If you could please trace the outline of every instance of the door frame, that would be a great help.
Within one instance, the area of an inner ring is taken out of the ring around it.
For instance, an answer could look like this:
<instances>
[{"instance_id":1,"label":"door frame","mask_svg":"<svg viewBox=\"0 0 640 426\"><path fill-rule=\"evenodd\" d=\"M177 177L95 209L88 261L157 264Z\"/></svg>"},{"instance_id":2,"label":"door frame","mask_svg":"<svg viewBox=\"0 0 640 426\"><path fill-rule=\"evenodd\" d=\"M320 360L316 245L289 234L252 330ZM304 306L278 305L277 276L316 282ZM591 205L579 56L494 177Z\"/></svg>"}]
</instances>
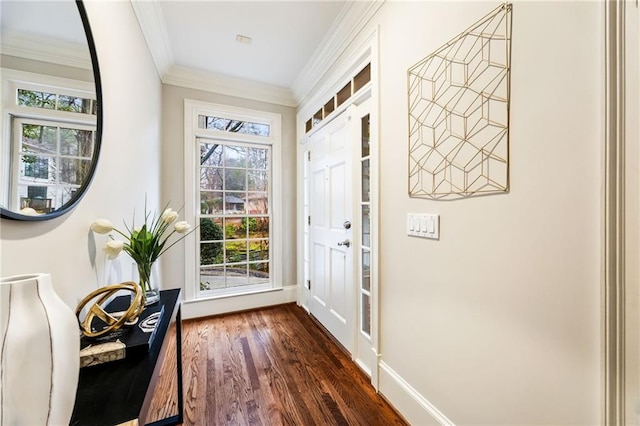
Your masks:
<instances>
[{"instance_id":1,"label":"door frame","mask_svg":"<svg viewBox=\"0 0 640 426\"><path fill-rule=\"evenodd\" d=\"M305 131L305 121L316 111L322 108L325 102L345 85L353 76L369 62L371 69L371 78L369 83L332 113L336 116L353 104L357 104L369 96L371 100L371 144L370 148L371 166L371 222L372 236L371 247L372 251L371 264L371 351L375 364L370 372L371 383L377 391L379 387L379 363L381 358L379 343L379 284L378 280L379 224L379 132L379 30L377 26L349 53L345 60L335 63L321 81L325 82L312 98L300 106L297 116L298 147L297 152L297 175L299 184L297 191L297 224L298 246L297 253L298 287L297 304L309 312L309 291L307 282L309 262L308 240L309 232L307 221L308 211L308 201L306 197L306 191L308 187L308 135ZM359 324L356 320L353 332L357 334ZM351 359L358 365L357 359ZM319 128L327 123L323 122Z\"/></svg>"},{"instance_id":2,"label":"door frame","mask_svg":"<svg viewBox=\"0 0 640 426\"><path fill-rule=\"evenodd\" d=\"M605 14L604 158L602 252L603 266L603 397L602 424L609 426L619 426L636 423L639 416L637 405L640 401L640 380L636 377L640 369L639 351L640 343L640 313L637 299L640 294L637 257L640 252L640 242L638 238L638 225L640 186L637 169L640 163L638 143L639 86L637 68L640 45L638 30L640 21L637 1L612 0L604 3ZM627 59L635 63L635 70L629 67Z\"/></svg>"}]
</instances>

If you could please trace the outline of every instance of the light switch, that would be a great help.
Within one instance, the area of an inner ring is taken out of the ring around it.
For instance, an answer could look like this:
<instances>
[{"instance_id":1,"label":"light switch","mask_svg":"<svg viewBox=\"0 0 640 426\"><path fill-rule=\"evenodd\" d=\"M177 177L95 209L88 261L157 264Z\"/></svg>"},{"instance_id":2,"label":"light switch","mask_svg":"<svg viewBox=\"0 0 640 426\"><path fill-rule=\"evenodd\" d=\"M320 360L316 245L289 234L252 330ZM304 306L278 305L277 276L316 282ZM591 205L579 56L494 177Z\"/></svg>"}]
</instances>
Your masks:
<instances>
[{"instance_id":1,"label":"light switch","mask_svg":"<svg viewBox=\"0 0 640 426\"><path fill-rule=\"evenodd\" d=\"M439 239L439 215L435 214L407 214L407 234L410 236L414 236L422 238L435 239Z\"/></svg>"},{"instance_id":2,"label":"light switch","mask_svg":"<svg viewBox=\"0 0 640 426\"><path fill-rule=\"evenodd\" d=\"M429 217L427 221L427 232L433 234L434 232L434 219L433 217Z\"/></svg>"}]
</instances>

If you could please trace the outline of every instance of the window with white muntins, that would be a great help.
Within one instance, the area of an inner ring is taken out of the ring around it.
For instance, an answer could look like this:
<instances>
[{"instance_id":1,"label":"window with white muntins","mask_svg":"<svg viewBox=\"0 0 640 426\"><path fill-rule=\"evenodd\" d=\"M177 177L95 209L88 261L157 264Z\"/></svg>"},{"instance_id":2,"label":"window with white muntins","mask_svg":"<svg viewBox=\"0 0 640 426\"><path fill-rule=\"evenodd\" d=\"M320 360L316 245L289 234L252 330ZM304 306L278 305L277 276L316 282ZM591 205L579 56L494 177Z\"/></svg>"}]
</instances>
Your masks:
<instances>
[{"instance_id":1,"label":"window with white muntins","mask_svg":"<svg viewBox=\"0 0 640 426\"><path fill-rule=\"evenodd\" d=\"M278 228L279 216L276 200L279 200L279 174L280 150L280 115L272 113L190 101L185 101L185 118L192 129L186 132L187 178L193 189L193 199L188 201L199 230L192 263L195 269L194 294L196 298L225 296L272 289L279 286L278 248L280 243Z\"/></svg>"}]
</instances>

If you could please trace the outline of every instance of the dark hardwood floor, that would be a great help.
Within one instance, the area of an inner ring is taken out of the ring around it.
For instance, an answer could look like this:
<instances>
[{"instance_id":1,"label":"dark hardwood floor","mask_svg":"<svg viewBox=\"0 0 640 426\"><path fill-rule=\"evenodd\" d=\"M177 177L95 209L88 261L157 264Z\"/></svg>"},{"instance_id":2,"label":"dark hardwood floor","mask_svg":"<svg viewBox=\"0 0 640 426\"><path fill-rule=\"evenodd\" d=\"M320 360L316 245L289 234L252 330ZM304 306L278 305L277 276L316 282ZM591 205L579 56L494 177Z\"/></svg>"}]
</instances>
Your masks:
<instances>
[{"instance_id":1,"label":"dark hardwood floor","mask_svg":"<svg viewBox=\"0 0 640 426\"><path fill-rule=\"evenodd\" d=\"M324 332L304 310L294 304L287 304L260 310L186 321L183 327L184 425L406 425L405 421L375 392L368 379L351 361L347 355ZM150 419L161 418L176 411L176 401L167 396L176 394L175 371L175 352L165 359L150 410Z\"/></svg>"}]
</instances>

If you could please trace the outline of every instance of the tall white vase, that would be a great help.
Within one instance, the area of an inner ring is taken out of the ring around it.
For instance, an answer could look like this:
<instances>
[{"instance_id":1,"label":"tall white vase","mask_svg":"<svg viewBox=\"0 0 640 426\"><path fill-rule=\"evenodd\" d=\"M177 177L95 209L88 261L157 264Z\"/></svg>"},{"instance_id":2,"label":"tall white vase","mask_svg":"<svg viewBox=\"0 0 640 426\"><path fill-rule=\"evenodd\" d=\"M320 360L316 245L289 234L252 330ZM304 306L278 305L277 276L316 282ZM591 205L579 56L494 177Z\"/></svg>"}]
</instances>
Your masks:
<instances>
[{"instance_id":1,"label":"tall white vase","mask_svg":"<svg viewBox=\"0 0 640 426\"><path fill-rule=\"evenodd\" d=\"M53 290L50 274L34 274L8 277L0 279L0 375L1 379L0 398L0 425L68 425L72 415L79 375L79 329L75 315Z\"/></svg>"}]
</instances>

